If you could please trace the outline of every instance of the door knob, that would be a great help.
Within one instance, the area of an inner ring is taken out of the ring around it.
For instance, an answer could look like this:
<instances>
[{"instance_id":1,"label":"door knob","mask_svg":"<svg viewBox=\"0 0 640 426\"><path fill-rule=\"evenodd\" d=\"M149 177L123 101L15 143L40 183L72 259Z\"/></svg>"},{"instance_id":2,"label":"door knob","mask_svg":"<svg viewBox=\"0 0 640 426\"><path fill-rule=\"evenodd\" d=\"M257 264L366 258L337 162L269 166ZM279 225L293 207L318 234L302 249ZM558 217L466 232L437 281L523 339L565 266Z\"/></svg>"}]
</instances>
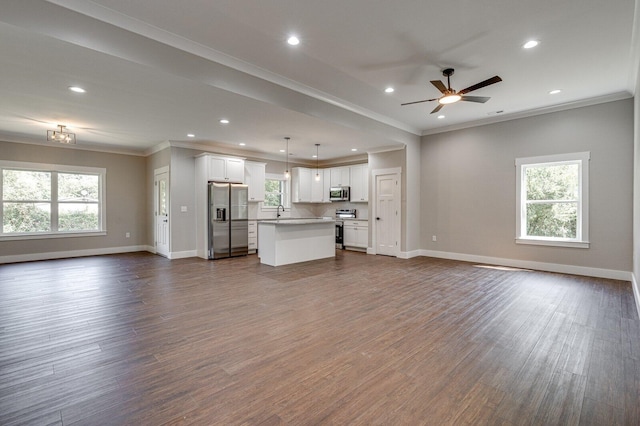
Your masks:
<instances>
[{"instance_id":1,"label":"door knob","mask_svg":"<svg viewBox=\"0 0 640 426\"><path fill-rule=\"evenodd\" d=\"M376 220L380 220L380 217L376 217Z\"/></svg>"}]
</instances>

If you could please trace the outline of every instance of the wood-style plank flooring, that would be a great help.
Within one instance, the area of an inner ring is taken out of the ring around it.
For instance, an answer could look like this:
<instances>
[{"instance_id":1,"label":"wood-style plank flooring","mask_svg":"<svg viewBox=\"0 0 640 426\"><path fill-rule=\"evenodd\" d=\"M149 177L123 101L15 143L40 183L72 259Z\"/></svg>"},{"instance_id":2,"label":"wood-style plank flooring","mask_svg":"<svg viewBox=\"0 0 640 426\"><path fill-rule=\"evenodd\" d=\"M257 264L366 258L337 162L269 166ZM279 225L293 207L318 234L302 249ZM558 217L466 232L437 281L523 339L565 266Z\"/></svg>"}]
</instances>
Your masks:
<instances>
[{"instance_id":1,"label":"wood-style plank flooring","mask_svg":"<svg viewBox=\"0 0 640 426\"><path fill-rule=\"evenodd\" d=\"M0 265L0 424L71 425L219 425L251 424L413 425L640 424L640 325L630 283L567 275L480 267L471 263L424 258L406 260L339 251L337 258L275 268L259 264L256 256L214 261L195 259L169 260L146 253L140 253L6 265Z\"/></svg>"}]
</instances>

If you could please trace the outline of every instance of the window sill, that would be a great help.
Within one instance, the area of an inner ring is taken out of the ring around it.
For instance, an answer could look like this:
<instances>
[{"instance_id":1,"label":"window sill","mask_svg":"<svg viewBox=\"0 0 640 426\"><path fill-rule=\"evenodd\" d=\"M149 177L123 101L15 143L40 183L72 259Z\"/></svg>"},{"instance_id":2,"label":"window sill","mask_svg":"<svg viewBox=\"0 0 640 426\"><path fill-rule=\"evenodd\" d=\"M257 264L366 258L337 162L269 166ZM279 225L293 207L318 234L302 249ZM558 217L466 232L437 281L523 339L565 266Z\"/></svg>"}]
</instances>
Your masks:
<instances>
[{"instance_id":1,"label":"window sill","mask_svg":"<svg viewBox=\"0 0 640 426\"><path fill-rule=\"evenodd\" d=\"M560 247L577 248L588 249L591 244L587 241L566 241L546 239L524 238L516 238L516 244L535 245L550 246Z\"/></svg>"},{"instance_id":2,"label":"window sill","mask_svg":"<svg viewBox=\"0 0 640 426\"><path fill-rule=\"evenodd\" d=\"M49 239L62 238L85 237L103 236L107 235L107 231L84 231L82 232L54 233L26 234L14 235L10 235L0 236L0 241L8 241L31 240Z\"/></svg>"}]
</instances>

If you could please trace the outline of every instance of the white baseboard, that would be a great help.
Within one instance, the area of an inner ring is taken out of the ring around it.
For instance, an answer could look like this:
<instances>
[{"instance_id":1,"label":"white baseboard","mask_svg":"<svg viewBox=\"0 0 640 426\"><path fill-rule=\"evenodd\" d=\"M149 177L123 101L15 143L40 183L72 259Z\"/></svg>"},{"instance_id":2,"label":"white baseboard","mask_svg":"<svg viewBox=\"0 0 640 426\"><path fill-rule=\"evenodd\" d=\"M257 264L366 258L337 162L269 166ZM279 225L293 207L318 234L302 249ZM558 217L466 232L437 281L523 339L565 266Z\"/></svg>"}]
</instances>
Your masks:
<instances>
[{"instance_id":1,"label":"white baseboard","mask_svg":"<svg viewBox=\"0 0 640 426\"><path fill-rule=\"evenodd\" d=\"M639 318L640 316L640 289L637 282L635 274L632 274L632 280L631 280L634 297L636 304L636 309L637 307Z\"/></svg>"},{"instance_id":2,"label":"white baseboard","mask_svg":"<svg viewBox=\"0 0 640 426\"><path fill-rule=\"evenodd\" d=\"M400 252L398 256L398 258L405 259L409 259L415 257L421 256L421 250L412 250L414 251L404 252Z\"/></svg>"},{"instance_id":3,"label":"white baseboard","mask_svg":"<svg viewBox=\"0 0 640 426\"><path fill-rule=\"evenodd\" d=\"M192 257L196 257L196 250L191 250L187 251L175 252L170 252L168 258L172 260Z\"/></svg>"},{"instance_id":4,"label":"white baseboard","mask_svg":"<svg viewBox=\"0 0 640 426\"><path fill-rule=\"evenodd\" d=\"M38 253L33 253L17 255L0 256L0 264L7 263L12 263L45 260L49 260L65 258L81 257L103 255L123 253L143 251L149 251L149 246L141 245L139 246L134 246L114 247L82 250L62 251Z\"/></svg>"},{"instance_id":5,"label":"white baseboard","mask_svg":"<svg viewBox=\"0 0 640 426\"><path fill-rule=\"evenodd\" d=\"M587 276L628 281L632 281L632 275L631 271L625 271L559 264L522 260L490 257L484 256L456 253L427 250L420 250L420 255L423 256L480 263L497 265L527 269Z\"/></svg>"}]
</instances>

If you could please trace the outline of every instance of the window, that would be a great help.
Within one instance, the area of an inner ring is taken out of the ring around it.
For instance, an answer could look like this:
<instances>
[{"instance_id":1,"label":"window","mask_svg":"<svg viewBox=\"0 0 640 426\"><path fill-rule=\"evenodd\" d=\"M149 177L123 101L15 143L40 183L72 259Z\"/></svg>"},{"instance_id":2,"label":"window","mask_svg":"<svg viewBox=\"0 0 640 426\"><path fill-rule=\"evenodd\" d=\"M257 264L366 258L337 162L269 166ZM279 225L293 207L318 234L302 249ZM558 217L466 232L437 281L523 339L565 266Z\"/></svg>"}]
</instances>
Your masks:
<instances>
[{"instance_id":1,"label":"window","mask_svg":"<svg viewBox=\"0 0 640 426\"><path fill-rule=\"evenodd\" d=\"M4 239L53 237L58 236L75 236L82 234L104 233L104 205L103 196L105 169L0 161L0 236Z\"/></svg>"},{"instance_id":2,"label":"window","mask_svg":"<svg viewBox=\"0 0 640 426\"><path fill-rule=\"evenodd\" d=\"M265 198L262 207L267 209L276 208L281 205L288 208L289 206L289 196L288 185L289 181L282 176L275 174L267 174L265 180Z\"/></svg>"},{"instance_id":3,"label":"window","mask_svg":"<svg viewBox=\"0 0 640 426\"><path fill-rule=\"evenodd\" d=\"M516 187L518 204L516 242L522 244L533 244L588 248L588 174L590 153L578 153L516 159L517 179Z\"/></svg>"}]
</instances>

